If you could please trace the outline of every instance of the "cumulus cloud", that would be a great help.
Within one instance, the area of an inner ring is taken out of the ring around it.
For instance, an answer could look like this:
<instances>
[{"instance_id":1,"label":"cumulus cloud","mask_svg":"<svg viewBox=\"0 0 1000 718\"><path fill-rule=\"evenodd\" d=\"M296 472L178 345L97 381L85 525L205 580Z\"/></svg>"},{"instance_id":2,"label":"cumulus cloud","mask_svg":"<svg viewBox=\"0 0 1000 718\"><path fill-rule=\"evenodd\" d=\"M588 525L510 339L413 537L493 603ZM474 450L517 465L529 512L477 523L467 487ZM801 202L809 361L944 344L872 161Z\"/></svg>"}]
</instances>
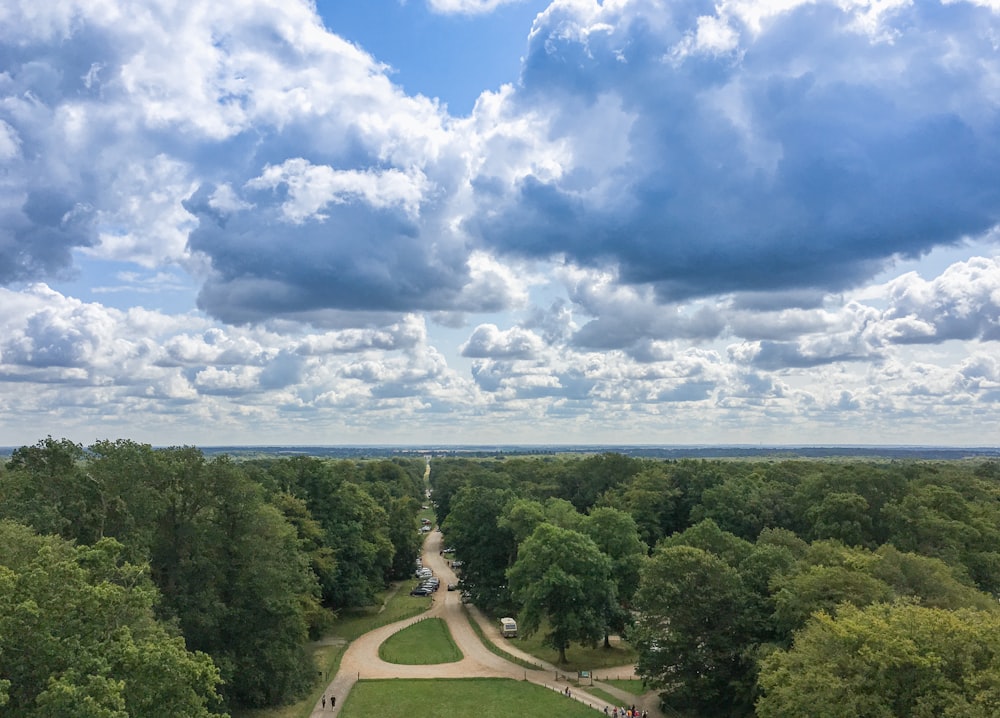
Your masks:
<instances>
[{"instance_id":1,"label":"cumulus cloud","mask_svg":"<svg viewBox=\"0 0 1000 718\"><path fill-rule=\"evenodd\" d=\"M527 359L536 357L540 352L542 345L541 339L529 331L517 328L513 328L507 331L500 331L496 325L490 324L485 324L477 327L468 341L463 344L460 349L463 356L479 358L512 358Z\"/></svg>"},{"instance_id":2,"label":"cumulus cloud","mask_svg":"<svg viewBox=\"0 0 1000 718\"><path fill-rule=\"evenodd\" d=\"M973 257L967 261L953 264L937 277L927 281L914 273L909 273L892 281L887 290L890 307L886 313L886 340L901 343L935 343L955 339L1000 340L1000 258Z\"/></svg>"},{"instance_id":3,"label":"cumulus cloud","mask_svg":"<svg viewBox=\"0 0 1000 718\"><path fill-rule=\"evenodd\" d=\"M783 295L797 303L865 280L893 256L914 256L1000 223L1000 189L994 180L1000 155L995 11L977 4L785 2L659 3L635 0L603 4L557 0L534 21L519 83L483 94L468 118L452 118L435 101L404 95L382 63L325 28L309 3L244 2L236 10L202 2L179 14L167 0L111 3L64 2L34 10L19 2L5 9L7 70L0 78L0 160L8 171L0 184L0 283L43 279L71 271L73 250L150 267L170 263L191 267L203 284L198 306L228 323L258 322L277 315L303 321L327 310L460 313L505 309L517 302L517 289L497 271L486 278L469 260L478 253L500 264L512 257L559 258L568 265L595 269L667 305L660 317L617 317L609 306L576 331L580 346L623 346L628 334L710 336L721 324L709 316L667 319L671 302L724 293ZM487 12L501 4L493 0L439 0L430 6L439 12Z\"/></svg>"},{"instance_id":4,"label":"cumulus cloud","mask_svg":"<svg viewBox=\"0 0 1000 718\"><path fill-rule=\"evenodd\" d=\"M555 2L535 22L518 92L509 101L548 120L549 138L568 149L558 173L526 176L510 186L467 220L469 230L496 246L532 256L558 254L583 265L617 264L621 281L653 286L661 298L674 300L723 292L808 288L836 290L865 280L893 255L916 256L934 246L987 230L1000 220L1000 189L994 181L1000 146L995 129L1000 102L995 45L998 16L968 3L883 5L818 3L767 5L722 2L714 11L696 4L635 2L604 3ZM586 179L587 159L572 154L573 140L603 118L607 106L617 107L631 119L625 130L626 150L602 179L613 177L602 203L589 195L596 182Z\"/></svg>"}]
</instances>

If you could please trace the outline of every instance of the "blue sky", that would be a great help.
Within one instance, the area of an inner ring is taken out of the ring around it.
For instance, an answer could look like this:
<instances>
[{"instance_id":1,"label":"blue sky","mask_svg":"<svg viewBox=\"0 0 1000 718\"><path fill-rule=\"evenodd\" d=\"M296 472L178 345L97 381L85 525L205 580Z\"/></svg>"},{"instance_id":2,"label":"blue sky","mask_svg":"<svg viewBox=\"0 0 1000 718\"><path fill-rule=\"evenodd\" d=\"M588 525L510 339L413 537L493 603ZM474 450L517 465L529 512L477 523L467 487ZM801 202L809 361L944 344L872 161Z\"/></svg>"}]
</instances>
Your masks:
<instances>
[{"instance_id":1,"label":"blue sky","mask_svg":"<svg viewBox=\"0 0 1000 718\"><path fill-rule=\"evenodd\" d=\"M929 2L878 1L438 0L185 2L139 0L16 2L0 9L0 446L32 443L48 434L81 442L124 437L155 444L764 443L996 445L1000 427L1000 7L996 0Z\"/></svg>"}]
</instances>

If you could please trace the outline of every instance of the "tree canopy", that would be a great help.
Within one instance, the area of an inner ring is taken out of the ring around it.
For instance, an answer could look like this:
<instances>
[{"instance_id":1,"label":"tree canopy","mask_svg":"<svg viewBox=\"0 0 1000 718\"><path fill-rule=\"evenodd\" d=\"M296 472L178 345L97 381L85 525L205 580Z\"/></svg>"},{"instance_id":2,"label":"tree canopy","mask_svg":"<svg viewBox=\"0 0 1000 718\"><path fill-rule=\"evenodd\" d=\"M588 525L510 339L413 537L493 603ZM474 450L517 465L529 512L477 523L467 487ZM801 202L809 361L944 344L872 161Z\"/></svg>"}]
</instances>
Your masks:
<instances>
[{"instance_id":1,"label":"tree canopy","mask_svg":"<svg viewBox=\"0 0 1000 718\"><path fill-rule=\"evenodd\" d=\"M576 531L543 522L520 546L517 560L508 572L511 593L520 606L521 630L528 634L538 631L544 620L548 626L545 643L558 651L560 663L566 663L566 651L571 641L593 644L603 637L609 606L615 603L615 589L611 574L611 561L588 536Z\"/></svg>"}]
</instances>

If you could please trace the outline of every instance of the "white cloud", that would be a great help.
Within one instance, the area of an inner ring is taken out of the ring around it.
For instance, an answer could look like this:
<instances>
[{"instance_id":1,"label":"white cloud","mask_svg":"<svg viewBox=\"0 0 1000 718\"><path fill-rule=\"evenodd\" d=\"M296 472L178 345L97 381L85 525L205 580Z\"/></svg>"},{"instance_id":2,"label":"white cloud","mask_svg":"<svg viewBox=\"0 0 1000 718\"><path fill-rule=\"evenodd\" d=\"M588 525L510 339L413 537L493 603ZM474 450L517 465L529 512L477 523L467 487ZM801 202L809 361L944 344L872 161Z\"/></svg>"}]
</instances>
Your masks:
<instances>
[{"instance_id":1,"label":"white cloud","mask_svg":"<svg viewBox=\"0 0 1000 718\"><path fill-rule=\"evenodd\" d=\"M444 14L461 14L470 15L490 13L501 6L520 2L524 0L426 0L428 6L432 11Z\"/></svg>"},{"instance_id":2,"label":"white cloud","mask_svg":"<svg viewBox=\"0 0 1000 718\"><path fill-rule=\"evenodd\" d=\"M371 170L336 170L328 166L316 166L302 158L292 158L277 166L266 166L261 175L248 181L245 186L251 189L270 189L287 188L288 198L281 206L283 214L291 222L300 223L308 219L322 220L328 217L321 211L331 203L342 203L358 197L377 209L399 205L410 215L417 215L419 206L427 186L426 178L421 171L414 171L409 174L393 169L382 172Z\"/></svg>"},{"instance_id":3,"label":"white cloud","mask_svg":"<svg viewBox=\"0 0 1000 718\"><path fill-rule=\"evenodd\" d=\"M1000 258L973 257L967 261L953 264L939 276L931 280L925 280L915 273L908 273L891 282L886 289L890 305L886 312L886 339L897 342L937 342L953 339L979 339L993 341L1000 340Z\"/></svg>"},{"instance_id":4,"label":"white cloud","mask_svg":"<svg viewBox=\"0 0 1000 718\"><path fill-rule=\"evenodd\" d=\"M17 132L12 126L0 119L0 161L9 161L20 155L20 140Z\"/></svg>"},{"instance_id":5,"label":"white cloud","mask_svg":"<svg viewBox=\"0 0 1000 718\"><path fill-rule=\"evenodd\" d=\"M542 340L532 332L518 328L502 331L494 324L484 324L476 327L471 336L460 348L462 355L466 357L508 359L529 359L537 357L542 348Z\"/></svg>"}]
</instances>

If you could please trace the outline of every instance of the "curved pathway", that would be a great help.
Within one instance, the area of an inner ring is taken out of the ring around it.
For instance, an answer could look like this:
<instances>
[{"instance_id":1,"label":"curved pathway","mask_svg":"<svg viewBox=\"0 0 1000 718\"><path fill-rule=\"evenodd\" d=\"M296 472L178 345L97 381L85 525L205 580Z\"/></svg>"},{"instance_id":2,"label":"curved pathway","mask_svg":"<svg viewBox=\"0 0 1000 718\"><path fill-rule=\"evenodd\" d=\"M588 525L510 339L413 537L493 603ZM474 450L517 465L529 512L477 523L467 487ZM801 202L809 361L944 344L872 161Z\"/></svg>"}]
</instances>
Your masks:
<instances>
[{"instance_id":1,"label":"curved pathway","mask_svg":"<svg viewBox=\"0 0 1000 718\"><path fill-rule=\"evenodd\" d=\"M499 636L499 629L473 606L466 606L489 640L501 647L505 652L540 666L538 670L527 670L489 651L482 643L470 625L463 609L459 592L446 590L446 585L458 579L440 552L443 538L441 532L433 531L426 537L423 548L423 565L430 568L440 579L442 586L431 599L431 607L420 615L375 629L354 640L343 655L339 670L327 687L324 695L329 702L331 695L337 699L336 708L317 702L311 714L315 718L328 718L339 712L347 695L359 679L500 677L529 681L562 693L568 684L558 682L559 670L520 650ZM404 665L385 662L378 655L379 645L391 635L419 621L432 617L439 617L445 620L454 640L464 657L456 662L427 665ZM589 694L584 687L571 687L572 698L593 707L599 712L613 707L603 699ZM640 698L595 680L603 691L621 699L622 703L640 704ZM641 696L641 705L655 718L662 717L655 693ZM603 670L606 675L633 676L634 666Z\"/></svg>"}]
</instances>

